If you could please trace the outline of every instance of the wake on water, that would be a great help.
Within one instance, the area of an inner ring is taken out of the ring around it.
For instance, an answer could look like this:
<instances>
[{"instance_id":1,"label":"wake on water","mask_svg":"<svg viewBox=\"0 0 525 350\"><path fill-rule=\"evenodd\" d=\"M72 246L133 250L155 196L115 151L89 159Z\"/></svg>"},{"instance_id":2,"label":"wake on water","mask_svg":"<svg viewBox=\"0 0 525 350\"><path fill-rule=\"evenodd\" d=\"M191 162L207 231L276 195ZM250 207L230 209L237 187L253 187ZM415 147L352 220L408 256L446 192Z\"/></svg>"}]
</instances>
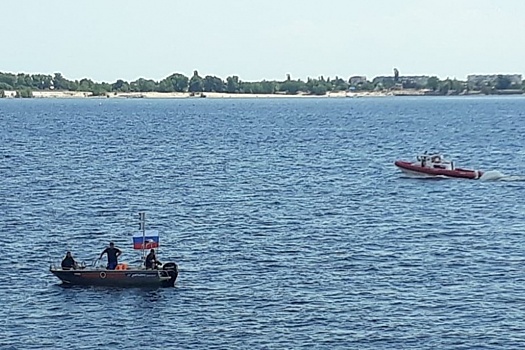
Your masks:
<instances>
[{"instance_id":1,"label":"wake on water","mask_svg":"<svg viewBox=\"0 0 525 350\"><path fill-rule=\"evenodd\" d=\"M496 181L517 182L525 182L525 175L506 175L496 170L493 170L482 173L484 174L479 178L479 181ZM403 174L400 178L407 178L423 180L443 180L452 179L454 178L443 176L429 176L413 174Z\"/></svg>"},{"instance_id":2,"label":"wake on water","mask_svg":"<svg viewBox=\"0 0 525 350\"><path fill-rule=\"evenodd\" d=\"M491 170L484 173L483 174L479 179L481 181L513 181L517 182L521 181L525 181L525 175L505 175L499 171L495 170Z\"/></svg>"}]
</instances>

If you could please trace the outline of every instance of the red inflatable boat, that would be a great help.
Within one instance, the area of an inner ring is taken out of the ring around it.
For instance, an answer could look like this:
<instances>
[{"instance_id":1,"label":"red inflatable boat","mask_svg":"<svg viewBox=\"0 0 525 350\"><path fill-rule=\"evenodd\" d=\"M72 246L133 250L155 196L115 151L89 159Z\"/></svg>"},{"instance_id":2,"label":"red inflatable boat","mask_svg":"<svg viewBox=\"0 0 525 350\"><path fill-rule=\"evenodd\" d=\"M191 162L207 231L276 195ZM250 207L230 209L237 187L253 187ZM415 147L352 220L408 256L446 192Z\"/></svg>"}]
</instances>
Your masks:
<instances>
[{"instance_id":1,"label":"red inflatable boat","mask_svg":"<svg viewBox=\"0 0 525 350\"><path fill-rule=\"evenodd\" d=\"M399 160L394 163L400 170L409 175L416 176L426 176L437 177L441 176L448 177L472 179L478 179L483 175L482 171L458 168L455 169L454 162L446 160L439 154L425 154L416 157L417 161L415 162L411 162Z\"/></svg>"}]
</instances>

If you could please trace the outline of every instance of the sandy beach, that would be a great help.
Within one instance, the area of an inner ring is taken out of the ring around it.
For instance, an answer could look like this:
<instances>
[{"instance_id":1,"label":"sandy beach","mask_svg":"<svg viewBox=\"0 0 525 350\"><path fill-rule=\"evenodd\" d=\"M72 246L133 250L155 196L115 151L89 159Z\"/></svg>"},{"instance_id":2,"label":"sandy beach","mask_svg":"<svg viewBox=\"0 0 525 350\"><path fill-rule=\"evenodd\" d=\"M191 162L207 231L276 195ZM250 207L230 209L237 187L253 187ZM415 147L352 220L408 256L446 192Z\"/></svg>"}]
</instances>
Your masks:
<instances>
[{"instance_id":1,"label":"sandy beach","mask_svg":"<svg viewBox=\"0 0 525 350\"><path fill-rule=\"evenodd\" d=\"M106 95L96 96L92 96L91 92L67 91L32 91L33 98L136 98L159 99L194 98L202 98L200 93L195 94L186 92L185 93L175 92L166 93L156 92L109 93ZM369 97L392 96L392 92L346 92L330 92L322 96L303 94L292 95L282 94L261 94L229 93L204 92L202 97L215 99L244 98L336 98L359 97ZM5 91L5 98L14 98L16 95L16 91Z\"/></svg>"}]
</instances>

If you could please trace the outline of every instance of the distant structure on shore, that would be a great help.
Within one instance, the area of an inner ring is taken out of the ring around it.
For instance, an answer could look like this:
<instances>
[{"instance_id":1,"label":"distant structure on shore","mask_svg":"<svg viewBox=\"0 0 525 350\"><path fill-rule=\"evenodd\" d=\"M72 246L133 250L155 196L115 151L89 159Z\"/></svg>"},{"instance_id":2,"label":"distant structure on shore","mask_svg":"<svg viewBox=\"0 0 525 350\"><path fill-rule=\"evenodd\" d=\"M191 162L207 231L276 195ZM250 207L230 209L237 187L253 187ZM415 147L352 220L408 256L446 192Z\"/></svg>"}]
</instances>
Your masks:
<instances>
[{"instance_id":1,"label":"distant structure on shore","mask_svg":"<svg viewBox=\"0 0 525 350\"><path fill-rule=\"evenodd\" d=\"M427 85L428 81L431 77L429 76L398 76L396 81L396 77L392 78L392 76L379 76L372 79L372 84L377 85L377 84L390 85L395 85L399 84L398 87L401 88L414 88L417 86L424 87Z\"/></svg>"},{"instance_id":2,"label":"distant structure on shore","mask_svg":"<svg viewBox=\"0 0 525 350\"><path fill-rule=\"evenodd\" d=\"M473 89L485 86L497 85L501 88L506 89L512 86L515 86L515 88L519 88L522 84L522 74L501 74L499 75L493 74L491 75L467 75L467 84L469 88Z\"/></svg>"}]
</instances>

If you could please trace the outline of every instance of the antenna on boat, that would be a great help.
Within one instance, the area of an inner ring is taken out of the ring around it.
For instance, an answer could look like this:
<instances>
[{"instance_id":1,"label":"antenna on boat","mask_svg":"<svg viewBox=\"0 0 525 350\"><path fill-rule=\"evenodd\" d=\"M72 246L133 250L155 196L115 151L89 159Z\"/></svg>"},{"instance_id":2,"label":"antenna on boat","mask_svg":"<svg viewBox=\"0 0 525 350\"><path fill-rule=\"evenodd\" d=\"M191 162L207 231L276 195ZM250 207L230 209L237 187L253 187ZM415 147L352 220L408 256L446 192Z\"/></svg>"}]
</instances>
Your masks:
<instances>
[{"instance_id":1,"label":"antenna on boat","mask_svg":"<svg viewBox=\"0 0 525 350\"><path fill-rule=\"evenodd\" d=\"M145 227L146 213L144 212L139 212L139 228L142 232L142 260L146 259L145 258Z\"/></svg>"}]
</instances>

